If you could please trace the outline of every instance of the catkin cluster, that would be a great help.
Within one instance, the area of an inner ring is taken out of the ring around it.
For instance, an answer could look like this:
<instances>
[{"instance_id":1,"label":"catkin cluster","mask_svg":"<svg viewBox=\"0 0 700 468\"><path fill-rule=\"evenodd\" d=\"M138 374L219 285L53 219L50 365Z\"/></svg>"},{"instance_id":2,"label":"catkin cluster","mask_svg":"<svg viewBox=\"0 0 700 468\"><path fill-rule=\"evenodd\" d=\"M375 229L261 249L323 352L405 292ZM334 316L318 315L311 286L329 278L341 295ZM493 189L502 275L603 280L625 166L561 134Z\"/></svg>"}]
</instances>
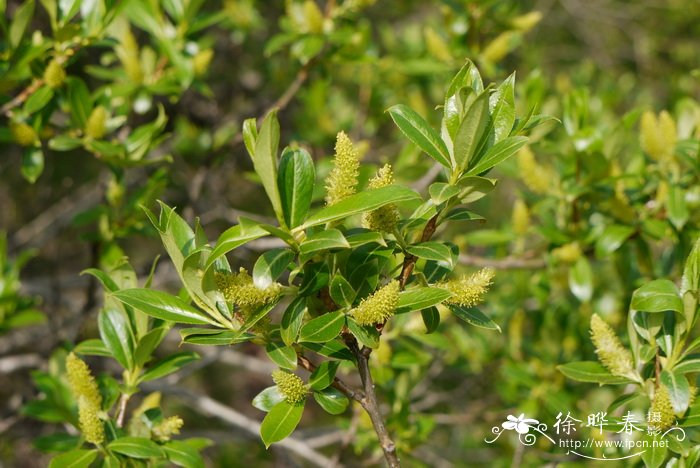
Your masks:
<instances>
[{"instance_id":1,"label":"catkin cluster","mask_svg":"<svg viewBox=\"0 0 700 468\"><path fill-rule=\"evenodd\" d=\"M554 175L550 168L540 165L537 161L533 152L528 146L524 146L518 153L518 159L519 173L525 185L533 192L539 194L543 194L547 193L550 187L550 183L554 179Z\"/></svg>"},{"instance_id":2,"label":"catkin cluster","mask_svg":"<svg viewBox=\"0 0 700 468\"><path fill-rule=\"evenodd\" d=\"M99 415L102 404L102 398L95 380L91 373L89 368L86 363L79 358L73 353L68 355L66 362L66 371L69 384L72 392L78 404L79 416L79 424L83 435L88 442L95 444L101 444L105 438L104 427Z\"/></svg>"},{"instance_id":3,"label":"catkin cluster","mask_svg":"<svg viewBox=\"0 0 700 468\"><path fill-rule=\"evenodd\" d=\"M373 230L384 232L392 232L399 219L398 207L394 204L389 204L374 210L363 214L362 223L363 227ZM375 177L370 180L368 184L368 189L374 189L388 186L393 183L393 172L390 164L385 164L377 173Z\"/></svg>"},{"instance_id":4,"label":"catkin cluster","mask_svg":"<svg viewBox=\"0 0 700 468\"><path fill-rule=\"evenodd\" d=\"M495 273L493 269L489 268L484 268L470 275L464 275L459 278L438 283L436 286L448 290L452 295L446 302L452 304L468 307L473 307L482 302L485 294L492 283Z\"/></svg>"},{"instance_id":5,"label":"catkin cluster","mask_svg":"<svg viewBox=\"0 0 700 468\"><path fill-rule=\"evenodd\" d=\"M640 143L644 151L653 159L660 162L669 160L672 156L674 151L677 139L676 125L670 114L666 111L662 111L658 117L650 111L646 111L641 117L640 126Z\"/></svg>"},{"instance_id":6,"label":"catkin cluster","mask_svg":"<svg viewBox=\"0 0 700 468\"><path fill-rule=\"evenodd\" d=\"M272 373L272 377L280 392L284 396L286 401L291 404L300 404L306 397L308 390L302 379L292 373L281 370L277 370Z\"/></svg>"},{"instance_id":7,"label":"catkin cluster","mask_svg":"<svg viewBox=\"0 0 700 468\"><path fill-rule=\"evenodd\" d=\"M659 385L655 392L649 411L654 417L650 423L651 427L658 430L663 431L673 425L675 418L673 408L668 389L663 385Z\"/></svg>"},{"instance_id":8,"label":"catkin cluster","mask_svg":"<svg viewBox=\"0 0 700 468\"><path fill-rule=\"evenodd\" d=\"M359 175L359 153L348 136L342 130L337 136L335 151L334 166L327 179L326 188L327 193L325 199L328 206L335 204L355 193Z\"/></svg>"},{"instance_id":9,"label":"catkin cluster","mask_svg":"<svg viewBox=\"0 0 700 468\"><path fill-rule=\"evenodd\" d=\"M394 315L397 307L400 289L399 281L393 280L369 296L363 299L357 307L351 313L356 322L362 325L371 325L379 323L383 323Z\"/></svg>"},{"instance_id":10,"label":"catkin cluster","mask_svg":"<svg viewBox=\"0 0 700 468\"><path fill-rule=\"evenodd\" d=\"M252 278L244 268L240 268L239 273L215 272L215 280L217 287L222 293L227 301L234 303L239 307L244 316L246 316L264 306L272 303L277 300L281 293L281 286L277 283L273 283L265 288L260 288L255 285Z\"/></svg>"},{"instance_id":11,"label":"catkin cluster","mask_svg":"<svg viewBox=\"0 0 700 468\"><path fill-rule=\"evenodd\" d=\"M591 338L596 349L596 352L600 361L613 375L625 377L637 380L637 374L634 368L632 354L622 344L612 328L601 318L597 314L593 314L591 318L590 329L591 327Z\"/></svg>"}]
</instances>

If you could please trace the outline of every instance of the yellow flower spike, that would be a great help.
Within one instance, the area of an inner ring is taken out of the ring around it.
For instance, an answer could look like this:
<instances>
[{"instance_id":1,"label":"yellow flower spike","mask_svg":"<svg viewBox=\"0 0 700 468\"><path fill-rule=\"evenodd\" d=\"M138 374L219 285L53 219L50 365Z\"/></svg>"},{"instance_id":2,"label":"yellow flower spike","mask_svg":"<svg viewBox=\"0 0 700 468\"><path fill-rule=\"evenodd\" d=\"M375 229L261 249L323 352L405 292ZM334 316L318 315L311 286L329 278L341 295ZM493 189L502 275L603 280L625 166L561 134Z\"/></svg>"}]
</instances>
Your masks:
<instances>
[{"instance_id":1,"label":"yellow flower spike","mask_svg":"<svg viewBox=\"0 0 700 468\"><path fill-rule=\"evenodd\" d=\"M341 131L337 136L335 148L335 153L334 166L328 177L326 185L327 194L325 199L328 206L332 205L342 200L355 193L359 174L359 155L357 150L347 135Z\"/></svg>"},{"instance_id":2,"label":"yellow flower spike","mask_svg":"<svg viewBox=\"0 0 700 468\"><path fill-rule=\"evenodd\" d=\"M85 133L86 135L95 139L100 139L105 135L106 131L107 111L103 106L98 106L93 109L86 122L85 127Z\"/></svg>"},{"instance_id":3,"label":"yellow flower spike","mask_svg":"<svg viewBox=\"0 0 700 468\"><path fill-rule=\"evenodd\" d=\"M622 344L612 328L601 318L597 314L593 314L591 318L590 328L592 341L595 346L599 360L613 375L627 377L637 381L637 374L633 366L633 358L631 353Z\"/></svg>"},{"instance_id":4,"label":"yellow flower spike","mask_svg":"<svg viewBox=\"0 0 700 468\"><path fill-rule=\"evenodd\" d=\"M25 123L17 122L11 122L9 126L12 135L14 139L19 145L24 146L32 146L38 141L38 136L36 132L33 127Z\"/></svg>"},{"instance_id":5,"label":"yellow flower spike","mask_svg":"<svg viewBox=\"0 0 700 468\"><path fill-rule=\"evenodd\" d=\"M78 403L79 415L79 424L84 437L89 442L95 444L101 444L104 440L104 428L99 416L102 404L102 398L95 380L87 364L79 358L74 353L70 353L66 360L66 372L70 388Z\"/></svg>"},{"instance_id":6,"label":"yellow flower spike","mask_svg":"<svg viewBox=\"0 0 700 468\"><path fill-rule=\"evenodd\" d=\"M120 39L120 45L115 48L115 51L122 65L129 80L136 84L140 84L144 78L139 55L139 45L131 31L127 29Z\"/></svg>"},{"instance_id":7,"label":"yellow flower spike","mask_svg":"<svg viewBox=\"0 0 700 468\"><path fill-rule=\"evenodd\" d=\"M552 250L552 256L559 261L565 263L574 263L581 257L582 253L579 244L576 242L572 242L559 247Z\"/></svg>"},{"instance_id":8,"label":"yellow flower spike","mask_svg":"<svg viewBox=\"0 0 700 468\"><path fill-rule=\"evenodd\" d=\"M393 279L392 281L361 301L360 303L351 313L356 322L361 325L371 325L385 322L394 315L397 307L400 289L399 281Z\"/></svg>"},{"instance_id":9,"label":"yellow flower spike","mask_svg":"<svg viewBox=\"0 0 700 468\"><path fill-rule=\"evenodd\" d=\"M675 417L668 389L663 385L659 385L655 392L649 411L653 417L650 426L661 431L665 430L672 426L675 421Z\"/></svg>"},{"instance_id":10,"label":"yellow flower spike","mask_svg":"<svg viewBox=\"0 0 700 468\"><path fill-rule=\"evenodd\" d=\"M484 268L479 271L468 276L464 275L460 278L438 283L437 286L448 290L453 295L445 302L466 307L472 307L482 302L485 294L492 283L495 273L493 269L489 268Z\"/></svg>"},{"instance_id":11,"label":"yellow flower spike","mask_svg":"<svg viewBox=\"0 0 700 468\"><path fill-rule=\"evenodd\" d=\"M389 204L372 211L364 213L362 219L362 223L363 227L373 230L383 232L392 232L394 228L397 224L399 219L398 207L394 204ZM385 164L377 173L375 177L370 180L368 184L368 189L374 189L388 186L393 183L393 172L390 164Z\"/></svg>"},{"instance_id":12,"label":"yellow flower spike","mask_svg":"<svg viewBox=\"0 0 700 468\"><path fill-rule=\"evenodd\" d=\"M192 60L193 64L193 68L195 75L199 76L205 74L208 69L214 54L214 51L211 49L205 49L200 51L194 56Z\"/></svg>"},{"instance_id":13,"label":"yellow flower spike","mask_svg":"<svg viewBox=\"0 0 700 468\"><path fill-rule=\"evenodd\" d=\"M548 168L542 166L537 162L534 154L528 146L524 146L518 153L518 158L519 172L524 183L533 193L544 194L549 190L550 182L554 176Z\"/></svg>"},{"instance_id":14,"label":"yellow flower spike","mask_svg":"<svg viewBox=\"0 0 700 468\"><path fill-rule=\"evenodd\" d=\"M677 132L675 123L670 114L666 111L662 111L658 117L650 111L643 112L640 122L640 144L643 150L653 159L657 161L667 160L672 156L677 140Z\"/></svg>"},{"instance_id":15,"label":"yellow flower spike","mask_svg":"<svg viewBox=\"0 0 700 468\"><path fill-rule=\"evenodd\" d=\"M254 284L253 279L244 268L240 268L239 273L215 272L215 280L217 287L223 294L226 300L234 303L238 305L244 315L251 313L263 306L268 305L275 301L281 294L281 288L278 283L274 283L266 288L259 288Z\"/></svg>"},{"instance_id":16,"label":"yellow flower spike","mask_svg":"<svg viewBox=\"0 0 700 468\"><path fill-rule=\"evenodd\" d=\"M173 416L166 418L153 427L152 432L154 439L160 442L166 442L170 440L172 435L179 434L184 422L179 416Z\"/></svg>"},{"instance_id":17,"label":"yellow flower spike","mask_svg":"<svg viewBox=\"0 0 700 468\"><path fill-rule=\"evenodd\" d=\"M272 378L281 393L287 402L293 405L299 404L306 398L308 391L307 387L301 378L292 373L281 370L277 370L272 373Z\"/></svg>"},{"instance_id":18,"label":"yellow flower spike","mask_svg":"<svg viewBox=\"0 0 700 468\"><path fill-rule=\"evenodd\" d=\"M529 229L530 223L530 213L527 204L521 199L517 199L514 204L511 221L515 234L520 235L525 235Z\"/></svg>"},{"instance_id":19,"label":"yellow flower spike","mask_svg":"<svg viewBox=\"0 0 700 468\"><path fill-rule=\"evenodd\" d=\"M43 79L47 86L51 88L59 88L65 81L66 77L66 73L62 65L58 61L54 59L47 66L44 72Z\"/></svg>"},{"instance_id":20,"label":"yellow flower spike","mask_svg":"<svg viewBox=\"0 0 700 468\"><path fill-rule=\"evenodd\" d=\"M660 137L660 140L664 149L664 156L668 158L672 156L674 150L677 142L677 132L676 125L670 114L666 111L662 111L659 116L658 121L658 129Z\"/></svg>"}]
</instances>

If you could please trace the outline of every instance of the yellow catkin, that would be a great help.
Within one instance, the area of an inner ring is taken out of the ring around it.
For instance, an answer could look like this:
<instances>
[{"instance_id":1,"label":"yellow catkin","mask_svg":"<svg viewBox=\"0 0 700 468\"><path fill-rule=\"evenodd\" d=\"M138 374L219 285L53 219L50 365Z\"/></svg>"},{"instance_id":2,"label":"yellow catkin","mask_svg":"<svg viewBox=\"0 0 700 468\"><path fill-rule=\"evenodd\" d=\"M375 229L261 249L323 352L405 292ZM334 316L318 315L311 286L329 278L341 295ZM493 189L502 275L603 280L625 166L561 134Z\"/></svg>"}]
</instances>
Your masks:
<instances>
[{"instance_id":1,"label":"yellow catkin","mask_svg":"<svg viewBox=\"0 0 700 468\"><path fill-rule=\"evenodd\" d=\"M227 301L231 302L238 305L244 315L251 313L264 306L269 305L279 298L282 289L278 283L273 283L265 288L260 288L255 285L252 278L244 268L240 268L239 273L215 272L215 280L217 287L222 293Z\"/></svg>"},{"instance_id":2,"label":"yellow catkin","mask_svg":"<svg viewBox=\"0 0 700 468\"><path fill-rule=\"evenodd\" d=\"M518 153L518 157L519 173L525 185L534 193L543 194L549 190L551 179L551 171L544 167L538 164L532 151L528 146L524 146Z\"/></svg>"},{"instance_id":3,"label":"yellow catkin","mask_svg":"<svg viewBox=\"0 0 700 468\"><path fill-rule=\"evenodd\" d=\"M485 295L495 275L494 269L489 268L484 268L470 275L464 275L459 278L439 283L435 286L448 290L452 295L446 302L452 304L468 307L472 307L482 302Z\"/></svg>"},{"instance_id":4,"label":"yellow catkin","mask_svg":"<svg viewBox=\"0 0 700 468\"><path fill-rule=\"evenodd\" d=\"M581 257L582 253L579 244L576 242L572 242L559 247L552 250L552 256L559 261L565 263L574 263Z\"/></svg>"},{"instance_id":5,"label":"yellow catkin","mask_svg":"<svg viewBox=\"0 0 700 468\"><path fill-rule=\"evenodd\" d=\"M649 412L652 417L649 424L652 428L663 431L672 426L675 421L675 417L668 389L663 385L659 385L654 394Z\"/></svg>"},{"instance_id":6,"label":"yellow catkin","mask_svg":"<svg viewBox=\"0 0 700 468\"><path fill-rule=\"evenodd\" d=\"M517 32L512 31L505 31L492 40L484 49L481 54L481 57L488 62L497 63L507 55L511 51L513 43L515 40Z\"/></svg>"},{"instance_id":7,"label":"yellow catkin","mask_svg":"<svg viewBox=\"0 0 700 468\"><path fill-rule=\"evenodd\" d=\"M193 68L195 75L199 76L205 74L208 69L214 54L214 51L211 49L205 49L200 51L192 58Z\"/></svg>"},{"instance_id":8,"label":"yellow catkin","mask_svg":"<svg viewBox=\"0 0 700 468\"><path fill-rule=\"evenodd\" d=\"M153 437L156 441L163 442L169 441L173 435L179 434L184 422L179 416L172 416L164 419L154 426L152 430Z\"/></svg>"},{"instance_id":9,"label":"yellow catkin","mask_svg":"<svg viewBox=\"0 0 700 468\"><path fill-rule=\"evenodd\" d=\"M102 106L98 106L93 109L88 118L85 125L85 135L95 139L100 139L105 135L106 129L107 114L106 109Z\"/></svg>"},{"instance_id":10,"label":"yellow catkin","mask_svg":"<svg viewBox=\"0 0 700 468\"><path fill-rule=\"evenodd\" d=\"M394 315L398 302L400 287L398 280L392 280L392 281L361 301L359 305L351 313L355 321L361 325L371 325L385 322Z\"/></svg>"},{"instance_id":11,"label":"yellow catkin","mask_svg":"<svg viewBox=\"0 0 700 468\"><path fill-rule=\"evenodd\" d=\"M432 27L426 27L424 30L424 37L427 50L432 56L441 61L445 62L449 62L453 60L453 58L448 45L438 33Z\"/></svg>"},{"instance_id":12,"label":"yellow catkin","mask_svg":"<svg viewBox=\"0 0 700 468\"><path fill-rule=\"evenodd\" d=\"M539 23L542 18L542 13L538 11L533 11L522 15L518 16L513 19L511 23L514 28L524 32L529 30Z\"/></svg>"},{"instance_id":13,"label":"yellow catkin","mask_svg":"<svg viewBox=\"0 0 700 468\"><path fill-rule=\"evenodd\" d=\"M677 132L675 123L670 114L666 111L662 111L658 117L650 111L645 111L642 116L640 122L640 144L643 150L653 159L657 161L667 160L672 157L677 140Z\"/></svg>"},{"instance_id":14,"label":"yellow catkin","mask_svg":"<svg viewBox=\"0 0 700 468\"><path fill-rule=\"evenodd\" d=\"M144 420L140 417L148 410L160 407L161 397L161 392L154 392L145 397L137 408L132 411L130 419L129 418L128 432L130 436L139 437L150 437L151 430Z\"/></svg>"},{"instance_id":15,"label":"yellow catkin","mask_svg":"<svg viewBox=\"0 0 700 468\"><path fill-rule=\"evenodd\" d=\"M334 166L328 177L326 185L326 204L330 206L342 200L355 193L359 174L359 155L352 142L346 134L341 131L337 136L335 148L335 153Z\"/></svg>"},{"instance_id":16,"label":"yellow catkin","mask_svg":"<svg viewBox=\"0 0 700 468\"><path fill-rule=\"evenodd\" d=\"M514 233L518 235L524 235L528 232L530 224L530 213L526 203L521 199L516 199L513 208L511 219Z\"/></svg>"},{"instance_id":17,"label":"yellow catkin","mask_svg":"<svg viewBox=\"0 0 700 468\"><path fill-rule=\"evenodd\" d=\"M660 137L664 150L664 157L669 158L672 156L677 142L677 132L676 125L670 114L666 111L662 111L659 116L658 123L658 128Z\"/></svg>"},{"instance_id":18,"label":"yellow catkin","mask_svg":"<svg viewBox=\"0 0 700 468\"><path fill-rule=\"evenodd\" d=\"M373 230L384 232L392 232L399 220L399 213L396 204L389 204L375 210L363 214L362 221L363 227ZM385 164L377 173L375 177L369 181L368 188L373 189L389 186L393 183L393 172L390 164Z\"/></svg>"},{"instance_id":19,"label":"yellow catkin","mask_svg":"<svg viewBox=\"0 0 700 468\"><path fill-rule=\"evenodd\" d=\"M292 373L281 370L277 370L272 373L272 377L280 392L284 396L286 401L291 404L299 404L307 397L308 390L302 379Z\"/></svg>"},{"instance_id":20,"label":"yellow catkin","mask_svg":"<svg viewBox=\"0 0 700 468\"><path fill-rule=\"evenodd\" d=\"M66 73L62 65L58 61L54 59L47 66L44 72L43 79L47 86L51 88L58 88L64 84L66 77Z\"/></svg>"},{"instance_id":21,"label":"yellow catkin","mask_svg":"<svg viewBox=\"0 0 700 468\"><path fill-rule=\"evenodd\" d=\"M128 79L135 84L140 84L144 78L139 55L139 46L131 31L127 29L120 39L120 45L115 48L115 51L123 67Z\"/></svg>"},{"instance_id":22,"label":"yellow catkin","mask_svg":"<svg viewBox=\"0 0 700 468\"><path fill-rule=\"evenodd\" d=\"M599 361L614 375L626 377L636 380L636 373L633 366L633 358L629 350L625 349L612 328L601 318L597 314L593 314L591 318L590 328L592 341L595 346Z\"/></svg>"},{"instance_id":23,"label":"yellow catkin","mask_svg":"<svg viewBox=\"0 0 700 468\"><path fill-rule=\"evenodd\" d=\"M78 404L79 414L79 424L84 437L89 442L95 444L101 444L104 440L104 428L99 416L101 410L102 400L97 384L86 363L79 358L74 353L70 353L66 360L66 373L70 388Z\"/></svg>"},{"instance_id":24,"label":"yellow catkin","mask_svg":"<svg viewBox=\"0 0 700 468\"><path fill-rule=\"evenodd\" d=\"M31 146L35 145L38 140L38 136L37 133L32 126L22 122L11 122L9 126L12 135L14 139L19 145L24 146Z\"/></svg>"}]
</instances>

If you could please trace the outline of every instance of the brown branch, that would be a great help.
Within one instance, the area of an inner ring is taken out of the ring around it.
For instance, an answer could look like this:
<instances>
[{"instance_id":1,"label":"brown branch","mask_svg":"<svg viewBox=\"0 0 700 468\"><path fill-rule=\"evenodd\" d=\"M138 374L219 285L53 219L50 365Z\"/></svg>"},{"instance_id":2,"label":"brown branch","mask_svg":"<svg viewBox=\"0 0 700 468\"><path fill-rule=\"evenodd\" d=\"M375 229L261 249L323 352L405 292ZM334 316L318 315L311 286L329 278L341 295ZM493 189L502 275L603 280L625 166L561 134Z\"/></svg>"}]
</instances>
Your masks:
<instances>
[{"instance_id":1,"label":"brown branch","mask_svg":"<svg viewBox=\"0 0 700 468\"><path fill-rule=\"evenodd\" d=\"M375 391L375 386L371 374L369 366L369 357L371 352L370 348L365 347L361 350L358 345L356 339L351 335L346 335L345 340L352 353L356 357L358 369L363 386L365 397L360 400L360 403L369 416L377 435L387 463L390 468L400 468L400 463L396 449L396 446L388 432L379 408Z\"/></svg>"},{"instance_id":2,"label":"brown branch","mask_svg":"<svg viewBox=\"0 0 700 468\"><path fill-rule=\"evenodd\" d=\"M124 393L120 396L116 418L116 422L117 428L123 428L124 419L128 402L130 398L130 396Z\"/></svg>"},{"instance_id":3,"label":"brown branch","mask_svg":"<svg viewBox=\"0 0 700 468\"><path fill-rule=\"evenodd\" d=\"M362 404L362 401L365 396L362 391L354 389L338 378L336 376L331 384L332 387L335 388L344 394L349 398ZM311 373L315 371L317 367L303 355L298 355L298 364L303 368Z\"/></svg>"},{"instance_id":4,"label":"brown branch","mask_svg":"<svg viewBox=\"0 0 700 468\"><path fill-rule=\"evenodd\" d=\"M507 257L500 259L492 259L476 256L464 254L460 254L459 258L459 262L466 265L481 267L490 267L499 270L526 269L541 269L546 267L545 259L539 258Z\"/></svg>"},{"instance_id":5,"label":"brown branch","mask_svg":"<svg viewBox=\"0 0 700 468\"><path fill-rule=\"evenodd\" d=\"M399 277L400 287L403 290L408 282L415 266L417 259L415 255L408 254L404 259L402 270ZM437 225L437 219L438 215L435 215L429 220L424 229L421 238L421 242L425 242L431 239L432 236L435 232Z\"/></svg>"},{"instance_id":6,"label":"brown branch","mask_svg":"<svg viewBox=\"0 0 700 468\"><path fill-rule=\"evenodd\" d=\"M0 114L5 115L10 118L12 109L22 104L35 92L43 85L43 79L37 79L11 100L4 105L0 109Z\"/></svg>"}]
</instances>

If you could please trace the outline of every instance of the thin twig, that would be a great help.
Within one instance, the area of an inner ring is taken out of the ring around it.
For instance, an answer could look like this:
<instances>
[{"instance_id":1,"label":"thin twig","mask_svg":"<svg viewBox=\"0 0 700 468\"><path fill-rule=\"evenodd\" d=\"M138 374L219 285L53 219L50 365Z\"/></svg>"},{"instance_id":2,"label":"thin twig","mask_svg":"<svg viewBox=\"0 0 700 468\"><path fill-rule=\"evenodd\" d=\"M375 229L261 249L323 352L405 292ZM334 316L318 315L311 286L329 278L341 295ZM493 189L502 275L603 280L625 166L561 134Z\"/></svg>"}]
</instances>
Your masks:
<instances>
[{"instance_id":1,"label":"thin twig","mask_svg":"<svg viewBox=\"0 0 700 468\"><path fill-rule=\"evenodd\" d=\"M8 374L17 370L28 368L37 368L44 362L41 356L37 354L23 354L19 355L8 356L0 358L0 374Z\"/></svg>"},{"instance_id":2,"label":"thin twig","mask_svg":"<svg viewBox=\"0 0 700 468\"><path fill-rule=\"evenodd\" d=\"M546 267L546 262L541 258L506 257L499 259L493 259L471 255L464 254L460 254L459 259L460 264L482 267L490 267L499 270L522 269L541 269Z\"/></svg>"},{"instance_id":3,"label":"thin twig","mask_svg":"<svg viewBox=\"0 0 700 468\"><path fill-rule=\"evenodd\" d=\"M354 389L335 376L332 386L344 394L349 398L361 403L365 396L362 391ZM298 363L301 367L310 372L314 372L316 370L316 366L303 355L297 355Z\"/></svg>"},{"instance_id":4,"label":"thin twig","mask_svg":"<svg viewBox=\"0 0 700 468\"><path fill-rule=\"evenodd\" d=\"M37 79L28 86L21 92L11 100L4 105L0 109L0 113L10 118L12 109L19 106L25 101L36 91L43 85L43 79Z\"/></svg>"}]
</instances>

